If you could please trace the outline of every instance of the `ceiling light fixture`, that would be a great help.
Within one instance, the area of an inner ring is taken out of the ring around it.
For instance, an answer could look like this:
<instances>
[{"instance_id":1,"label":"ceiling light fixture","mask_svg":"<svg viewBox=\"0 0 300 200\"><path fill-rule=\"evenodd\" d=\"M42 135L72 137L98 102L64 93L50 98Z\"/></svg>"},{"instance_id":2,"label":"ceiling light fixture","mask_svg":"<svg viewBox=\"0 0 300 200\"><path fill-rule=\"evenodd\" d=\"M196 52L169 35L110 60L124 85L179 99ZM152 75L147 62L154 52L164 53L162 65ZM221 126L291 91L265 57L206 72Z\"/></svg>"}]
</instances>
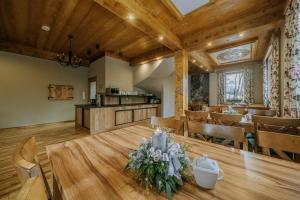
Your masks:
<instances>
[{"instance_id":1,"label":"ceiling light fixture","mask_svg":"<svg viewBox=\"0 0 300 200\"><path fill-rule=\"evenodd\" d=\"M50 27L46 25L42 25L41 28L43 31L49 32L51 29Z\"/></svg>"},{"instance_id":2,"label":"ceiling light fixture","mask_svg":"<svg viewBox=\"0 0 300 200\"><path fill-rule=\"evenodd\" d=\"M212 46L212 44L213 43L209 42L208 41L207 46Z\"/></svg>"},{"instance_id":3,"label":"ceiling light fixture","mask_svg":"<svg viewBox=\"0 0 300 200\"><path fill-rule=\"evenodd\" d=\"M158 37L159 41L165 40L164 39L164 37L162 36L160 36Z\"/></svg>"},{"instance_id":4,"label":"ceiling light fixture","mask_svg":"<svg viewBox=\"0 0 300 200\"><path fill-rule=\"evenodd\" d=\"M128 16L128 20L131 21L133 21L135 18L133 14L129 14Z\"/></svg>"},{"instance_id":5,"label":"ceiling light fixture","mask_svg":"<svg viewBox=\"0 0 300 200\"><path fill-rule=\"evenodd\" d=\"M244 33L240 33L239 36L242 37L244 36Z\"/></svg>"},{"instance_id":6,"label":"ceiling light fixture","mask_svg":"<svg viewBox=\"0 0 300 200\"><path fill-rule=\"evenodd\" d=\"M73 54L71 46L71 41L73 37L72 35L68 35L69 43L69 47L66 54L64 53L57 54L57 59L60 64L66 66L70 66L74 68L76 68L82 66L82 59Z\"/></svg>"},{"instance_id":7,"label":"ceiling light fixture","mask_svg":"<svg viewBox=\"0 0 300 200\"><path fill-rule=\"evenodd\" d=\"M192 63L195 63L197 61L194 59L193 58Z\"/></svg>"}]
</instances>

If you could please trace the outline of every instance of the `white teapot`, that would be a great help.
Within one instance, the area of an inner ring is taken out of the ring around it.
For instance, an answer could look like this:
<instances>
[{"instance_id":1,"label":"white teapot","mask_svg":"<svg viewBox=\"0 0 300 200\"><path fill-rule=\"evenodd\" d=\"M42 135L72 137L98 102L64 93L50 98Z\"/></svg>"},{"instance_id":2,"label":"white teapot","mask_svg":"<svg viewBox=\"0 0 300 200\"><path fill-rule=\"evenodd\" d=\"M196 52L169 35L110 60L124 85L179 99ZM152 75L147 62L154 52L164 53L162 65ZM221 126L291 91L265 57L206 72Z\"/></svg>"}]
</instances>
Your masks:
<instances>
[{"instance_id":1,"label":"white teapot","mask_svg":"<svg viewBox=\"0 0 300 200\"><path fill-rule=\"evenodd\" d=\"M198 185L204 188L210 189L214 188L215 184L216 184L217 180L222 180L224 177L224 173L222 169L220 169L216 161L214 160L208 159L207 155L202 156L204 157L198 157L194 158L192 165L193 169L193 173L196 181Z\"/></svg>"}]
</instances>

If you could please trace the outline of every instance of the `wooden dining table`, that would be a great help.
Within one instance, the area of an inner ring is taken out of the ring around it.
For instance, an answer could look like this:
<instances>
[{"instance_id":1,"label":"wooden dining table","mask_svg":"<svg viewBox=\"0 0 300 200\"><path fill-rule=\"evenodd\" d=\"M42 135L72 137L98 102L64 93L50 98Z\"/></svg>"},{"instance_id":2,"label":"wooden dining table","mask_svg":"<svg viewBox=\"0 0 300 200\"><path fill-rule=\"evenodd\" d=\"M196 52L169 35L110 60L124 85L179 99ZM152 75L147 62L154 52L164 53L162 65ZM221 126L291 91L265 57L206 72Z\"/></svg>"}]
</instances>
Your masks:
<instances>
[{"instance_id":1,"label":"wooden dining table","mask_svg":"<svg viewBox=\"0 0 300 200\"><path fill-rule=\"evenodd\" d=\"M162 193L158 195L154 189L147 193L136 181L130 173L123 170L128 161L128 153L133 149L137 149L143 137L149 138L152 136L153 130L147 127L137 125L129 127L98 134L62 143L47 146L47 153L52 167L54 182L53 188L54 192L54 199L74 200L125 199L166 199L166 195ZM189 144L188 155L191 160L198 156L208 155L209 158L216 160L224 172L224 180L218 181L214 189L209 190L204 189L197 185L193 179L186 183L174 194L173 199L178 199L182 200L187 199L241 199L245 200L264 199L276 199L280 200L289 199L300 199L300 164L295 163L249 152L202 141L182 136L175 136L175 141L181 144Z\"/></svg>"}]
</instances>

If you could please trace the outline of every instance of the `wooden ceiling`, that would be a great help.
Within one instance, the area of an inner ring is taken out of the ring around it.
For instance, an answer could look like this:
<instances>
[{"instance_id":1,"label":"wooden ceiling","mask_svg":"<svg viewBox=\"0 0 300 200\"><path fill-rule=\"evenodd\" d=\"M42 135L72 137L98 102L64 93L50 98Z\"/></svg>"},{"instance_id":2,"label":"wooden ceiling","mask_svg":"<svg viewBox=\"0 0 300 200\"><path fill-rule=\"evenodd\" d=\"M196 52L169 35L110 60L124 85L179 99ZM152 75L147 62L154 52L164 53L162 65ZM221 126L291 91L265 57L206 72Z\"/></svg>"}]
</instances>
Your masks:
<instances>
[{"instance_id":1,"label":"wooden ceiling","mask_svg":"<svg viewBox=\"0 0 300 200\"><path fill-rule=\"evenodd\" d=\"M283 19L283 11L287 0L214 0L212 4L198 9L182 17L178 17L175 11L168 6L171 0L49 0L45 1L37 0L0 0L0 50L8 51L55 60L55 54L66 50L68 46L67 35L71 34L75 37L72 42L72 48L75 54L83 58L88 62L92 62L106 53L123 59L135 64L171 56L179 49L187 49L190 53L190 61L199 66L204 66L207 70L212 70L217 66L208 55L208 51L238 45L251 40L258 40L254 60L261 60L265 54L272 32L279 27ZM46 32L41 29L42 24L51 27L50 31ZM232 40L228 39L242 33L243 36ZM97 50L96 45L101 46Z\"/></svg>"}]
</instances>

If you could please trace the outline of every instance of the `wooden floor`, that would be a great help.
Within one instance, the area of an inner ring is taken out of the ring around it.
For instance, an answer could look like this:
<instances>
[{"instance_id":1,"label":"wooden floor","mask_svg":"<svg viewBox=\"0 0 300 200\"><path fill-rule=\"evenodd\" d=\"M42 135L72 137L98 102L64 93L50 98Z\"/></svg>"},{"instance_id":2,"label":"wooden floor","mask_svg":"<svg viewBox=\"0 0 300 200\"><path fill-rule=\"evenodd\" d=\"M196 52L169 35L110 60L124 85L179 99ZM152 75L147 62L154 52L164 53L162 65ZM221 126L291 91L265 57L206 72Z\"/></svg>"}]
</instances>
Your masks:
<instances>
[{"instance_id":1,"label":"wooden floor","mask_svg":"<svg viewBox=\"0 0 300 200\"><path fill-rule=\"evenodd\" d=\"M0 200L14 199L14 198L21 186L14 168L11 161L11 155L16 145L25 139L31 136L35 136L39 147L39 151L38 156L39 160L48 180L49 184L52 185L51 178L51 170L49 162L47 158L46 151L45 147L50 144L58 143L86 136L89 136L89 133L83 130L79 129L75 129L75 125L74 122L67 122L63 123L59 123L43 125L28 127L5 129L0 130ZM138 124L147 125L149 122L142 122Z\"/></svg>"}]
</instances>

